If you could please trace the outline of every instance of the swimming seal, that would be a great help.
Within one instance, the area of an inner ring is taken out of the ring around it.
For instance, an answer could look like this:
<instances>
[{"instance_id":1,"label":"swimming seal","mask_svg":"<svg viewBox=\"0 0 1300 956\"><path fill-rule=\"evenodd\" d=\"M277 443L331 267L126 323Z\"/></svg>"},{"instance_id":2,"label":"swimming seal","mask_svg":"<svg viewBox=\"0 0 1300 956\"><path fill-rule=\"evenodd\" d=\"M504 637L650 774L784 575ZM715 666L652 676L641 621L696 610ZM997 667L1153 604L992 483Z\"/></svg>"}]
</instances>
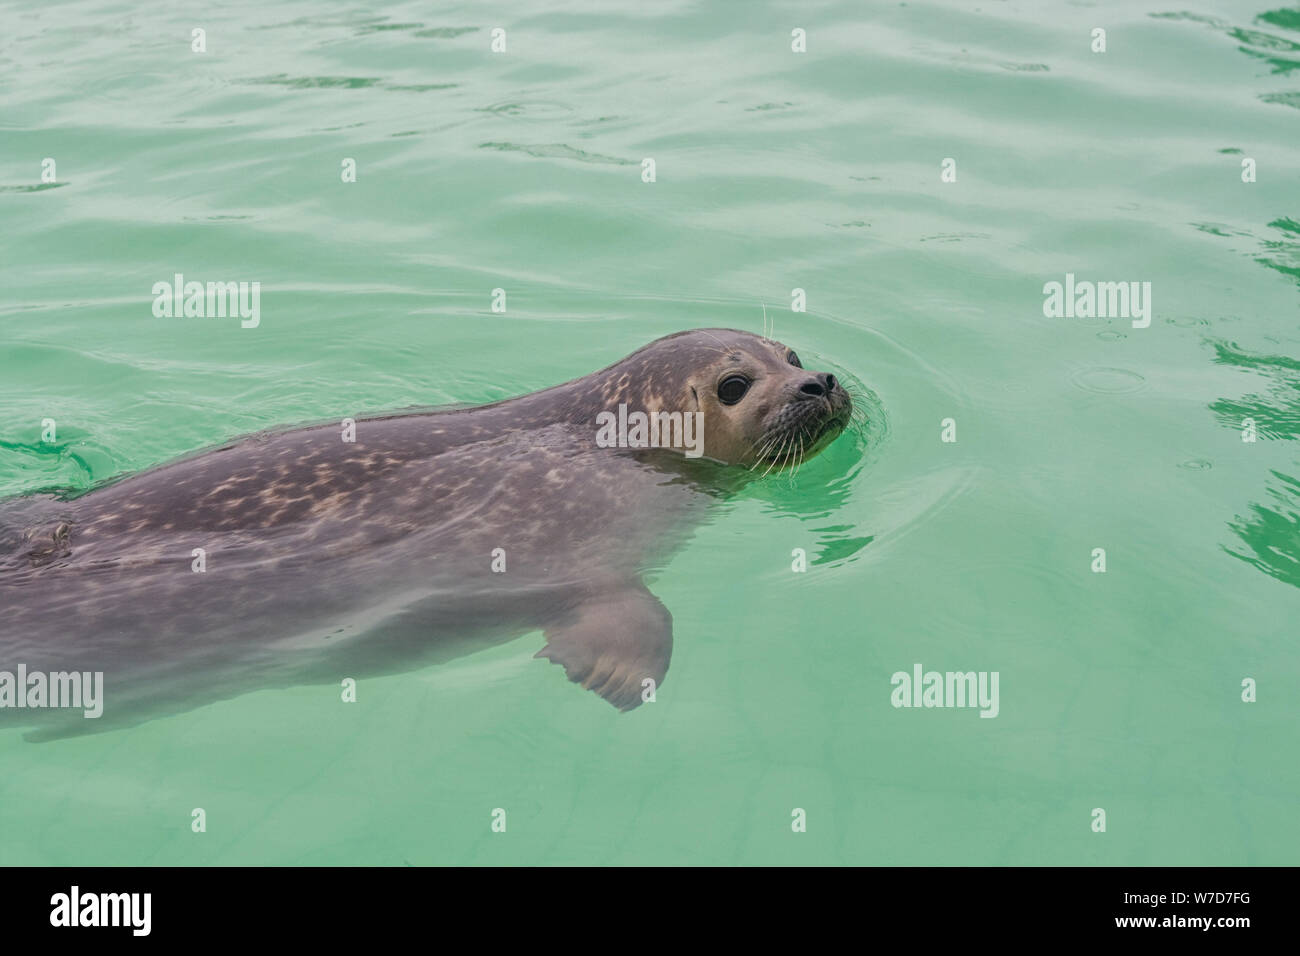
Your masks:
<instances>
[{"instance_id":1,"label":"swimming seal","mask_svg":"<svg viewBox=\"0 0 1300 956\"><path fill-rule=\"evenodd\" d=\"M400 672L541 629L546 645L536 654L562 666L568 677L624 711L641 704L643 689L663 683L672 648L672 616L642 582L642 573L676 549L710 502L741 483L817 455L845 428L853 403L834 375L806 371L789 347L736 330L704 329L662 337L607 368L555 387L484 406L392 414L357 420L352 442L336 423L258 434L106 484L70 500L42 494L0 502L0 671L104 673L104 713L98 720L65 711L0 708L0 719L38 725L28 738L39 739L120 727L256 689ZM638 416L665 424L656 448L635 431ZM613 423L634 422L623 441Z\"/></svg>"}]
</instances>

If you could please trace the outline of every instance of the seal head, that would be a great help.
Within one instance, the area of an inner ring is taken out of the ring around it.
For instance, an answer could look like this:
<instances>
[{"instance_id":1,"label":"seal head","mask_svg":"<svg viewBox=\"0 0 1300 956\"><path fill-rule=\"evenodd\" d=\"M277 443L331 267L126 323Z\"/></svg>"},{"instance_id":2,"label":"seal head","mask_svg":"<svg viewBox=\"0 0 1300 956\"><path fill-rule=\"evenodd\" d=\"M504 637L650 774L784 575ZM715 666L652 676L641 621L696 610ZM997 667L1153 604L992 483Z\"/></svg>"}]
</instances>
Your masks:
<instances>
[{"instance_id":1,"label":"seal head","mask_svg":"<svg viewBox=\"0 0 1300 956\"><path fill-rule=\"evenodd\" d=\"M772 339L733 329L700 329L663 337L595 375L599 390L598 407L609 411L621 403L654 414L662 412L702 412L704 456L725 464L768 469L797 465L823 451L847 426L853 407L850 395L833 373L806 370L794 350Z\"/></svg>"}]
</instances>

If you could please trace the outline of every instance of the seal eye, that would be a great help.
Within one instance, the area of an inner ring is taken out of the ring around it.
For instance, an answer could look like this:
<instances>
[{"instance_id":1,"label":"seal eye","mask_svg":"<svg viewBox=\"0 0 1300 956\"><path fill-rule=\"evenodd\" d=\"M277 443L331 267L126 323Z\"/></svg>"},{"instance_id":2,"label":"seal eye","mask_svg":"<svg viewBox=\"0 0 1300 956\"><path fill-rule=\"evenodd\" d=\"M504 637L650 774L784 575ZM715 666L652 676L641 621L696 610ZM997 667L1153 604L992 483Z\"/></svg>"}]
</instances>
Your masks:
<instances>
[{"instance_id":1,"label":"seal eye","mask_svg":"<svg viewBox=\"0 0 1300 956\"><path fill-rule=\"evenodd\" d=\"M718 387L718 398L724 405L733 405L741 400L750 386L750 380L744 376L734 375L723 380Z\"/></svg>"},{"instance_id":2,"label":"seal eye","mask_svg":"<svg viewBox=\"0 0 1300 956\"><path fill-rule=\"evenodd\" d=\"M798 356L795 352L791 351L788 356L788 362L793 366L799 368L803 367Z\"/></svg>"}]
</instances>

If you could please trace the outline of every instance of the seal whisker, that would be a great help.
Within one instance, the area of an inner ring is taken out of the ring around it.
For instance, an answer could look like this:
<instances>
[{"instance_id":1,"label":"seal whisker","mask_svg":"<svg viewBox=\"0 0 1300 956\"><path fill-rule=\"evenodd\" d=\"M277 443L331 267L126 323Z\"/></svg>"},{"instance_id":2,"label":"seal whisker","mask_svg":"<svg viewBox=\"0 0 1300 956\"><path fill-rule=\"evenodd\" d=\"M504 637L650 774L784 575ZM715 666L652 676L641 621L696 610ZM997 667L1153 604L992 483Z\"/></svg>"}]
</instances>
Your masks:
<instances>
[{"instance_id":1,"label":"seal whisker","mask_svg":"<svg viewBox=\"0 0 1300 956\"><path fill-rule=\"evenodd\" d=\"M730 351L735 351L734 346L730 347L720 338L714 334L705 330L699 330L704 334L708 336L718 343L719 347L717 351L724 354Z\"/></svg>"},{"instance_id":2,"label":"seal whisker","mask_svg":"<svg viewBox=\"0 0 1300 956\"><path fill-rule=\"evenodd\" d=\"M763 468L763 474L758 476L758 480L762 481L772 469L772 455L769 449L776 444L775 438L765 446L763 453L754 467L758 467L761 464L766 464L767 468Z\"/></svg>"},{"instance_id":3,"label":"seal whisker","mask_svg":"<svg viewBox=\"0 0 1300 956\"><path fill-rule=\"evenodd\" d=\"M799 442L798 453L794 470L791 476L791 482L796 477L804 462L805 444L805 438L808 437L805 431L801 429L801 432L798 441Z\"/></svg>"},{"instance_id":4,"label":"seal whisker","mask_svg":"<svg viewBox=\"0 0 1300 956\"><path fill-rule=\"evenodd\" d=\"M775 438L766 444L756 458L755 463L750 470L754 470L763 465L770 465L770 449L775 442ZM766 473L766 469L763 474L759 476L760 480Z\"/></svg>"},{"instance_id":5,"label":"seal whisker","mask_svg":"<svg viewBox=\"0 0 1300 956\"><path fill-rule=\"evenodd\" d=\"M766 461L766 457L781 436L778 434L771 435L762 440L760 447L755 453L755 463L751 467L751 471L755 469Z\"/></svg>"},{"instance_id":6,"label":"seal whisker","mask_svg":"<svg viewBox=\"0 0 1300 956\"><path fill-rule=\"evenodd\" d=\"M782 463L786 447L789 441L790 436L788 434L783 437L780 448L777 453L773 458L768 468L760 478L766 478L769 473L775 468Z\"/></svg>"},{"instance_id":7,"label":"seal whisker","mask_svg":"<svg viewBox=\"0 0 1300 956\"><path fill-rule=\"evenodd\" d=\"M794 467L789 476L789 481L792 486L799 467L802 463L803 443L803 429L801 425L798 435L797 433L794 437L791 445L790 456L790 462Z\"/></svg>"}]
</instances>

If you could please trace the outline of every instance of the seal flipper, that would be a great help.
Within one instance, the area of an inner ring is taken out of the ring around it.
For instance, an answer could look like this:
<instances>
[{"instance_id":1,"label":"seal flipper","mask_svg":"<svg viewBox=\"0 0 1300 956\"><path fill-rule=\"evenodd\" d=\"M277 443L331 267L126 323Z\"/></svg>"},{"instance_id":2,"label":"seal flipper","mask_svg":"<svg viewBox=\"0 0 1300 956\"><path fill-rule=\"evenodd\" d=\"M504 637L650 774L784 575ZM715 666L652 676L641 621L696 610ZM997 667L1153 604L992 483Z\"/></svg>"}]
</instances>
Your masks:
<instances>
[{"instance_id":1,"label":"seal flipper","mask_svg":"<svg viewBox=\"0 0 1300 956\"><path fill-rule=\"evenodd\" d=\"M643 680L652 679L656 688L662 685L670 661L672 646L672 618L666 607L638 582L613 589L591 593L565 616L545 628L547 643L535 656L562 665L569 679L597 693L622 712L630 710L642 704Z\"/></svg>"}]
</instances>

